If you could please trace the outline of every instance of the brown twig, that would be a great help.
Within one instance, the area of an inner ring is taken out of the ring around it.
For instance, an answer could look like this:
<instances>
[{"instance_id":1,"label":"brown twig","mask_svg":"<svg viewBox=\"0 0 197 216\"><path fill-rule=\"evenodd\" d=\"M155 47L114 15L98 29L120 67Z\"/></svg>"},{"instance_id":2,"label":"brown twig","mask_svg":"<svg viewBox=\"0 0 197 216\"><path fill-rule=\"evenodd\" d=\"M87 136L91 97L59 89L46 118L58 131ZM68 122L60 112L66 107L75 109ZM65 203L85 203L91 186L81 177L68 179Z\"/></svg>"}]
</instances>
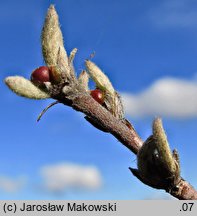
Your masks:
<instances>
[{"instance_id":1,"label":"brown twig","mask_svg":"<svg viewBox=\"0 0 197 216\"><path fill-rule=\"evenodd\" d=\"M124 145L134 153L137 154L138 150L142 147L143 142L138 135L134 129L131 129L126 126L122 121L116 118L98 103L88 94L86 92L82 92L84 93L80 93L77 97L76 95L71 99L72 101L72 108L78 111L82 112L87 116L96 121L98 125L99 125L114 136ZM62 97L61 97L60 101L66 105L67 105L67 101L66 103Z\"/></svg>"},{"instance_id":2,"label":"brown twig","mask_svg":"<svg viewBox=\"0 0 197 216\"><path fill-rule=\"evenodd\" d=\"M143 144L143 142L133 127L131 128L127 127L123 122L117 119L110 113L93 99L92 98L91 96L84 92L82 94L81 90L80 93L77 97L76 95L72 98L70 98L69 104L67 100L61 97L60 97L59 101L64 104L68 105L72 104L72 108L83 113L88 116L95 119L100 126L104 128L111 134L119 140L121 144L125 146L135 154L139 154L138 153L141 148ZM182 178L180 178L180 180L177 184L177 185L173 187L169 190L166 191L176 198L183 200L197 200L197 192L192 186L192 185Z\"/></svg>"}]
</instances>

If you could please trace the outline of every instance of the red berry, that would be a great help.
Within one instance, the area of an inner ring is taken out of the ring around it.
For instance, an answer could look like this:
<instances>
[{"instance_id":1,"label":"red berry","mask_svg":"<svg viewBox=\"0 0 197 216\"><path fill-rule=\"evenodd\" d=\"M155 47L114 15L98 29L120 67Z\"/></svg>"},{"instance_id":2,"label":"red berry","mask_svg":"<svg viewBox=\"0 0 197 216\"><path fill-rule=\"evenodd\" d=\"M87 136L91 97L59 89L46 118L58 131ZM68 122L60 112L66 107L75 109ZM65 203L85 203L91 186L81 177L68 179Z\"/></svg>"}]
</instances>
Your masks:
<instances>
[{"instance_id":1,"label":"red berry","mask_svg":"<svg viewBox=\"0 0 197 216\"><path fill-rule=\"evenodd\" d=\"M49 68L45 66L42 66L38 68L33 71L31 75L31 81L35 84L40 85L44 82L49 82L50 80L50 75Z\"/></svg>"},{"instance_id":2,"label":"red berry","mask_svg":"<svg viewBox=\"0 0 197 216\"><path fill-rule=\"evenodd\" d=\"M102 105L104 102L104 94L101 90L97 89L93 90L91 90L90 94L98 103Z\"/></svg>"}]
</instances>

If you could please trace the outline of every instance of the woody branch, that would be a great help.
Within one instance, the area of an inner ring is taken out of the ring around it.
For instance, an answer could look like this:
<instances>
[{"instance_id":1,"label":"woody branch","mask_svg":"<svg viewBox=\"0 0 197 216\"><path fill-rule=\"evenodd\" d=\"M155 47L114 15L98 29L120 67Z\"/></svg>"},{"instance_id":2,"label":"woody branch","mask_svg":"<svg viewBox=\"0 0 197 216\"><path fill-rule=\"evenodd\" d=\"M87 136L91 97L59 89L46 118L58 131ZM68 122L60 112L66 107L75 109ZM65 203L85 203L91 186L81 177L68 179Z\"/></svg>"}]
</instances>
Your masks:
<instances>
[{"instance_id":1,"label":"woody branch","mask_svg":"<svg viewBox=\"0 0 197 216\"><path fill-rule=\"evenodd\" d=\"M115 137L125 146L135 154L137 155L137 161L138 169L130 168L131 172L142 182L154 188L165 190L173 196L179 199L197 199L197 191L185 180L180 175L180 166L178 153L175 149L171 152L162 124L161 119L158 118L153 121L153 133L144 143L141 139L130 122L124 116L124 111L120 97L112 85L107 76L103 73L99 67L89 60L85 60L86 70L82 71L78 78L76 77L74 69L73 62L77 49L73 49L69 56L64 47L62 33L59 26L59 22L57 13L53 5L51 5L46 16L42 32L42 46L43 56L47 67L42 67L37 69L33 72L30 80L18 76L10 77L6 77L5 82L9 88L17 94L24 97L34 99L41 99L52 98L58 101L54 103L61 103L85 114L85 119L98 129L111 134ZM88 83L89 78L95 82L96 90L89 90ZM46 109L39 117L46 111Z\"/></svg>"}]
</instances>

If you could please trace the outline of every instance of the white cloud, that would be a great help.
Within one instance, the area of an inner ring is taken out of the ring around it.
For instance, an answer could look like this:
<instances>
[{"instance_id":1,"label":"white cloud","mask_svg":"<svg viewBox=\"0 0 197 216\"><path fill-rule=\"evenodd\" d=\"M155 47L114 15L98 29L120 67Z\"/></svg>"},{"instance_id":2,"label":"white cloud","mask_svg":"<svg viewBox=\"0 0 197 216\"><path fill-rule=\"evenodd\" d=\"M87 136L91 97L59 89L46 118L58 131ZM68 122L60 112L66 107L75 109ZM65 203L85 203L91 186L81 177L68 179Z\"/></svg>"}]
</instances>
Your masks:
<instances>
[{"instance_id":1,"label":"white cloud","mask_svg":"<svg viewBox=\"0 0 197 216\"><path fill-rule=\"evenodd\" d=\"M171 78L165 78L158 80L154 83L148 88L144 91L136 95L127 93L123 93L122 96L126 114L136 117L147 116L163 116L183 118L192 117L197 117L197 81L188 81L179 79Z\"/></svg>"},{"instance_id":2,"label":"white cloud","mask_svg":"<svg viewBox=\"0 0 197 216\"><path fill-rule=\"evenodd\" d=\"M13 179L9 177L1 175L0 178L0 190L2 190L6 192L18 192L24 185L26 181L27 180L23 177L22 176L16 179Z\"/></svg>"},{"instance_id":3,"label":"white cloud","mask_svg":"<svg viewBox=\"0 0 197 216\"><path fill-rule=\"evenodd\" d=\"M195 27L197 24L197 5L195 1L191 0L166 0L168 1L163 1L156 7L152 9L149 13L152 23L158 27Z\"/></svg>"},{"instance_id":4,"label":"white cloud","mask_svg":"<svg viewBox=\"0 0 197 216\"><path fill-rule=\"evenodd\" d=\"M43 177L45 190L46 189L50 192L62 192L66 190L64 189L71 189L69 188L78 189L98 189L101 185L102 182L100 173L96 167L92 166L85 166L69 163L59 163L61 164L49 165L45 166L41 168L41 176Z\"/></svg>"}]
</instances>

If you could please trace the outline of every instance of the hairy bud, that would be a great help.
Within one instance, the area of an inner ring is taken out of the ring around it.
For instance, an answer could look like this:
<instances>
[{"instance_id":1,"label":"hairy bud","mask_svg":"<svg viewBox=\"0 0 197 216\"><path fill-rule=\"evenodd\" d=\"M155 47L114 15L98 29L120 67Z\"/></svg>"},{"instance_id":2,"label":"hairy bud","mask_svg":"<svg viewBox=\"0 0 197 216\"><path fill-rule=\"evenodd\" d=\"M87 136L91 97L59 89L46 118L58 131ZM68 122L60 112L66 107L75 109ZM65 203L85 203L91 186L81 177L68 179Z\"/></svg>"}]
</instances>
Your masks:
<instances>
[{"instance_id":1,"label":"hairy bud","mask_svg":"<svg viewBox=\"0 0 197 216\"><path fill-rule=\"evenodd\" d=\"M7 77L5 80L6 85L14 92L19 95L27 98L34 99L43 99L50 98L50 95L43 91L39 88L35 86L32 82L28 80L23 77L17 76L9 76L11 77Z\"/></svg>"}]
</instances>

